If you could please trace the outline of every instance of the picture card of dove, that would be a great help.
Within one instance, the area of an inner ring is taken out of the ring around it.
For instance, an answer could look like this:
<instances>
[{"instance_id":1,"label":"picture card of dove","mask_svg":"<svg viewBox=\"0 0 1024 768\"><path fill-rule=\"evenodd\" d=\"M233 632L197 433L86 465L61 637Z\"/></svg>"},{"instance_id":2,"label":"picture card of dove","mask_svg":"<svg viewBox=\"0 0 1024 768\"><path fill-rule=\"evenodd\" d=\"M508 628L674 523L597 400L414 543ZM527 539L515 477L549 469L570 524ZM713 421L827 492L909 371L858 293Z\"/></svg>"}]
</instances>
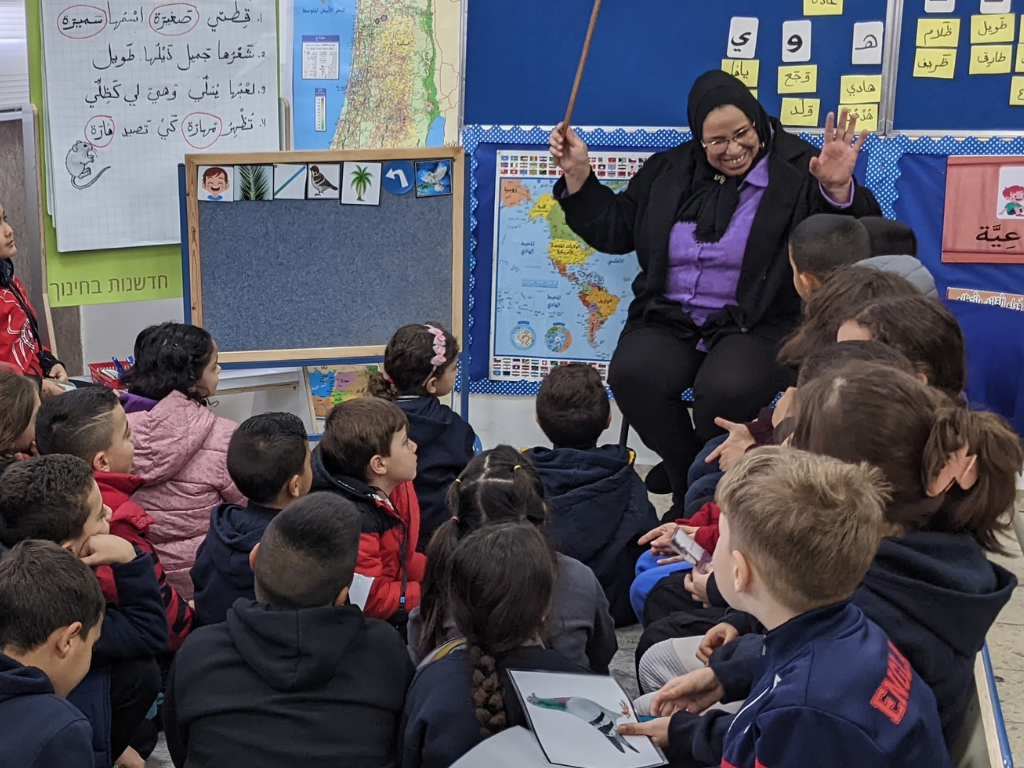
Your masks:
<instances>
[{"instance_id":1,"label":"picture card of dove","mask_svg":"<svg viewBox=\"0 0 1024 768\"><path fill-rule=\"evenodd\" d=\"M274 164L273 182L274 186L273 199L304 200L306 196L307 177L308 167L302 164Z\"/></svg>"},{"instance_id":2,"label":"picture card of dove","mask_svg":"<svg viewBox=\"0 0 1024 768\"><path fill-rule=\"evenodd\" d=\"M730 25L727 58L734 58L755 59L759 24L759 19L752 17L733 17Z\"/></svg>"},{"instance_id":3,"label":"picture card of dove","mask_svg":"<svg viewBox=\"0 0 1024 768\"><path fill-rule=\"evenodd\" d=\"M234 166L200 166L198 170L198 198L200 202L230 202L234 200Z\"/></svg>"},{"instance_id":4,"label":"picture card of dove","mask_svg":"<svg viewBox=\"0 0 1024 768\"><path fill-rule=\"evenodd\" d=\"M239 201L268 201L273 199L273 170L271 165L237 165L235 169L234 200Z\"/></svg>"},{"instance_id":5,"label":"picture card of dove","mask_svg":"<svg viewBox=\"0 0 1024 768\"><path fill-rule=\"evenodd\" d=\"M667 764L664 756L648 737L622 736L616 727L621 723L638 722L629 698L614 678L580 674L548 673L510 670L509 674L526 716L547 758L552 764L572 768L651 768Z\"/></svg>"},{"instance_id":6,"label":"picture card of dove","mask_svg":"<svg viewBox=\"0 0 1024 768\"><path fill-rule=\"evenodd\" d=\"M337 164L310 164L308 168L306 193L306 198L310 200L329 199L338 200L340 195L339 190L341 170L341 166Z\"/></svg>"},{"instance_id":7,"label":"picture card of dove","mask_svg":"<svg viewBox=\"0 0 1024 768\"><path fill-rule=\"evenodd\" d=\"M795 20L783 22L782 45L782 61L787 63L796 62L810 62L812 51L812 22L808 20Z\"/></svg>"},{"instance_id":8,"label":"picture card of dove","mask_svg":"<svg viewBox=\"0 0 1024 768\"><path fill-rule=\"evenodd\" d=\"M423 161L415 163L416 191L416 197L430 197L448 195L452 195L452 165L451 160L439 160L435 161Z\"/></svg>"},{"instance_id":9,"label":"picture card of dove","mask_svg":"<svg viewBox=\"0 0 1024 768\"><path fill-rule=\"evenodd\" d=\"M371 205L376 206L380 204L381 181L382 164L371 162L346 162L343 166L341 185L341 204L346 205Z\"/></svg>"}]
</instances>

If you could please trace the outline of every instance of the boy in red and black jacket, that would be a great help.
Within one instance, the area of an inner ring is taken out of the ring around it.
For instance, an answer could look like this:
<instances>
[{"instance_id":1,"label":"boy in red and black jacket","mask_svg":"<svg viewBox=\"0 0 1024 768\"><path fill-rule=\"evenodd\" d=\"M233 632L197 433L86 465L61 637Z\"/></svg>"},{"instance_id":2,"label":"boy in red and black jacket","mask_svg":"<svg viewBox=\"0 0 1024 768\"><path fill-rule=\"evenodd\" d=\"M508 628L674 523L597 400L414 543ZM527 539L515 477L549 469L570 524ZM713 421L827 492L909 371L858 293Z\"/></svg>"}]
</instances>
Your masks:
<instances>
[{"instance_id":1,"label":"boy in red and black jacket","mask_svg":"<svg viewBox=\"0 0 1024 768\"><path fill-rule=\"evenodd\" d=\"M176 652L193 626L194 614L192 607L167 583L162 565L148 534L153 519L129 497L144 483L142 479L130 474L134 453L134 446L124 409L113 391L103 387L86 387L49 400L40 409L37 419L36 447L40 454L66 454L78 457L90 464L104 504L111 509L110 533L130 542L140 551L150 555L166 612L169 636L166 651ZM96 572L106 599L118 603L117 587L110 567L98 567Z\"/></svg>"},{"instance_id":2,"label":"boy in red and black jacket","mask_svg":"<svg viewBox=\"0 0 1024 768\"><path fill-rule=\"evenodd\" d=\"M0 203L0 360L15 366L22 374L40 378L52 378L67 382L67 373L62 363L43 345L39 332L36 314L27 297L27 293L22 283L14 274L14 265L12 259L18 252L13 230L7 221L6 212Z\"/></svg>"},{"instance_id":3,"label":"boy in red and black jacket","mask_svg":"<svg viewBox=\"0 0 1024 768\"><path fill-rule=\"evenodd\" d=\"M341 494L359 505L363 520L356 573L373 580L363 610L368 617L387 620L404 633L408 612L420 604L420 587L426 564L426 556L416 551L420 523L418 502L412 482L416 475L416 445L408 436L408 421L401 409L393 403L375 397L363 397L339 404L328 415L322 440L312 455L313 482L312 491L326 491Z\"/></svg>"}]
</instances>

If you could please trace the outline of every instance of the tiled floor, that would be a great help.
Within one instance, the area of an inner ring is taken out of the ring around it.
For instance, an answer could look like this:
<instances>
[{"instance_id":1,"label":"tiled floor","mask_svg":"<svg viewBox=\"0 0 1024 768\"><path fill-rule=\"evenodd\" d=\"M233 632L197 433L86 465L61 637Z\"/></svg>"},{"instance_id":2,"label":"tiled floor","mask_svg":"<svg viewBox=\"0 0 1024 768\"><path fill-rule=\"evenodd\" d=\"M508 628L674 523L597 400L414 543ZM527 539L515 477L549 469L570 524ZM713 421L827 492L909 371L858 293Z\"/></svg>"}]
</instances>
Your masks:
<instances>
[{"instance_id":1,"label":"tiled floor","mask_svg":"<svg viewBox=\"0 0 1024 768\"><path fill-rule=\"evenodd\" d=\"M1011 749L1019 764L1024 765L1024 588L1019 588L987 637ZM629 694L637 695L634 660L634 651L640 635L639 627L618 631L620 649L612 663L612 672ZM1014 554L1010 557L998 557L994 559L1015 573L1024 585L1024 558L1015 538L1008 543ZM148 768L173 768L162 742L147 764ZM651 496L659 515L668 510L668 496Z\"/></svg>"}]
</instances>

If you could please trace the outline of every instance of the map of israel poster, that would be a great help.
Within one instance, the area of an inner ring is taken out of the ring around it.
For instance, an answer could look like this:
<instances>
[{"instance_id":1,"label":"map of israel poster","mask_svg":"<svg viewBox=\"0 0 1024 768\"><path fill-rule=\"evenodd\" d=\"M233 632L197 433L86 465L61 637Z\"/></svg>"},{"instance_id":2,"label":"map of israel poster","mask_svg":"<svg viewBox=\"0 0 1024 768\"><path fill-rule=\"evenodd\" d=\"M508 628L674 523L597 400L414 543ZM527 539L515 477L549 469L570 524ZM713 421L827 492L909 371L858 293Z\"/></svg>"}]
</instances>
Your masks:
<instances>
[{"instance_id":1,"label":"map of israel poster","mask_svg":"<svg viewBox=\"0 0 1024 768\"><path fill-rule=\"evenodd\" d=\"M597 252L571 231L552 191L561 171L545 152L498 152L497 164L490 379L512 381L540 381L552 367L569 362L591 363L606 377L607 366L625 322L628 305L632 298L631 284L639 269L635 254L610 255ZM650 153L600 153L591 155L592 168L598 179L616 192L623 190Z\"/></svg>"},{"instance_id":2,"label":"map of israel poster","mask_svg":"<svg viewBox=\"0 0 1024 768\"><path fill-rule=\"evenodd\" d=\"M291 52L294 149L303 150L448 146L458 145L461 78L461 0L295 0Z\"/></svg>"}]
</instances>

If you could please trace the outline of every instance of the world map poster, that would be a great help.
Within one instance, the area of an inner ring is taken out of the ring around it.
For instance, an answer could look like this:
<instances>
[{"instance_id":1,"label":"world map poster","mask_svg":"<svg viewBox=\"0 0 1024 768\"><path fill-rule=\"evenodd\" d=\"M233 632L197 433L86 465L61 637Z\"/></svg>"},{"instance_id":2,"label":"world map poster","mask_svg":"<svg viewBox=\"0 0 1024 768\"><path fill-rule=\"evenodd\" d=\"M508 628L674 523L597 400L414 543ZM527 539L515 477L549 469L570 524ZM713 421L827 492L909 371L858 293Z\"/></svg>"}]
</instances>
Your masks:
<instances>
[{"instance_id":1,"label":"world map poster","mask_svg":"<svg viewBox=\"0 0 1024 768\"><path fill-rule=\"evenodd\" d=\"M461 75L461 0L295 0L293 8L292 71L293 147L297 150L383 148L458 145Z\"/></svg>"},{"instance_id":2,"label":"world map poster","mask_svg":"<svg viewBox=\"0 0 1024 768\"><path fill-rule=\"evenodd\" d=\"M631 284L638 271L636 255L608 255L591 248L568 227L562 209L552 194L560 171L545 152L498 152L497 164L490 379L512 381L541 380L553 367L570 362L592 363L604 376L623 326L632 295ZM616 192L623 190L650 153L599 153L590 158L596 178Z\"/></svg>"}]
</instances>

